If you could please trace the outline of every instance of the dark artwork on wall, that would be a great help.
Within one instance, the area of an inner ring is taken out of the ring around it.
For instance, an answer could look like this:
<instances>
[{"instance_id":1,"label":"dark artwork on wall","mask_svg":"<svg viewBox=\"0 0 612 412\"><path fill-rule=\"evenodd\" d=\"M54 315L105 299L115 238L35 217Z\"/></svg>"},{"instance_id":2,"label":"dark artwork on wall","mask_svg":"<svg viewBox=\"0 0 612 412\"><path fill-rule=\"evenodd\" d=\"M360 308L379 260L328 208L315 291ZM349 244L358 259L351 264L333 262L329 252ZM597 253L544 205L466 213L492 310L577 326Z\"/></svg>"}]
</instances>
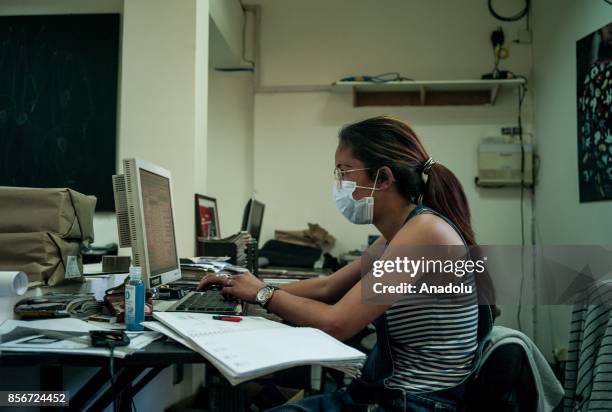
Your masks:
<instances>
[{"instance_id":1,"label":"dark artwork on wall","mask_svg":"<svg viewBox=\"0 0 612 412\"><path fill-rule=\"evenodd\" d=\"M577 62L577 114L578 136L578 161L580 202L588 202L612 199L612 22L578 41L576 46Z\"/></svg>"},{"instance_id":2,"label":"dark artwork on wall","mask_svg":"<svg viewBox=\"0 0 612 412\"><path fill-rule=\"evenodd\" d=\"M114 210L111 176L115 171L116 159L116 128L119 28L119 14L98 14L94 15L11 16L0 17L0 186L67 187L98 198L97 210Z\"/></svg>"}]
</instances>

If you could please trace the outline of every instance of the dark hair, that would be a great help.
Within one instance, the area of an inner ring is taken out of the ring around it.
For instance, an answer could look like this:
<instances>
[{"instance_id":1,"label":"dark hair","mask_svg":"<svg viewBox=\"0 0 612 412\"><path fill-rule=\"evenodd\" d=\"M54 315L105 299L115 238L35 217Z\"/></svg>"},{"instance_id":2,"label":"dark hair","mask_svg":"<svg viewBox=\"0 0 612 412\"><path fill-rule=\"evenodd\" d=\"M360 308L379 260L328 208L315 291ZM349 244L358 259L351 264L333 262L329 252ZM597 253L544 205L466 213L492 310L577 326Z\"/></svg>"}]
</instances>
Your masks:
<instances>
[{"instance_id":1,"label":"dark hair","mask_svg":"<svg viewBox=\"0 0 612 412\"><path fill-rule=\"evenodd\" d=\"M424 183L422 176L423 169L429 157L419 138L407 124L389 117L382 116L372 118L348 125L342 128L339 135L340 145L349 147L355 156L362 161L369 170L370 177L374 179L378 169L385 166L391 169L396 180L399 193L405 198L416 203L420 195L423 195L423 203L450 219L469 245L476 245L476 240L471 226L469 205L461 184L455 175L448 169L439 163L435 163L428 172L427 183Z\"/></svg>"},{"instance_id":2,"label":"dark hair","mask_svg":"<svg viewBox=\"0 0 612 412\"><path fill-rule=\"evenodd\" d=\"M372 180L374 180L378 169L385 166L391 169L396 180L398 191L405 198L417 204L419 196L423 194L423 204L433 209L448 218L457 228L470 248L473 259L478 259L481 254L471 225L470 209L462 186L454 173L440 163L434 163L427 175L427 182L425 183L422 175L424 167L430 157L414 131L407 124L389 117L381 116L368 119L342 127L339 135L340 145L351 149L354 156L364 163ZM487 270L476 278L479 303L490 305L494 311L495 291L489 274Z\"/></svg>"}]
</instances>

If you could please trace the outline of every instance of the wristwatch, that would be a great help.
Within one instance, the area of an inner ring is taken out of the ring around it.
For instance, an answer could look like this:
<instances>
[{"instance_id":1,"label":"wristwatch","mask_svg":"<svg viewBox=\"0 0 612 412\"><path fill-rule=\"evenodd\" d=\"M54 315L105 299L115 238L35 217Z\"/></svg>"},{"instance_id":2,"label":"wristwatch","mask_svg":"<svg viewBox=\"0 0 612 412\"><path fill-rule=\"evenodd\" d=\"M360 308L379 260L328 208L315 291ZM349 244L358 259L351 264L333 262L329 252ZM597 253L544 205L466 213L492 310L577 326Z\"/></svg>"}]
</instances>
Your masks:
<instances>
[{"instance_id":1,"label":"wristwatch","mask_svg":"<svg viewBox=\"0 0 612 412\"><path fill-rule=\"evenodd\" d=\"M257 292L256 297L256 303L257 303L264 308L265 308L271 299L273 295L275 290L279 288L272 286L266 285L263 287Z\"/></svg>"}]
</instances>

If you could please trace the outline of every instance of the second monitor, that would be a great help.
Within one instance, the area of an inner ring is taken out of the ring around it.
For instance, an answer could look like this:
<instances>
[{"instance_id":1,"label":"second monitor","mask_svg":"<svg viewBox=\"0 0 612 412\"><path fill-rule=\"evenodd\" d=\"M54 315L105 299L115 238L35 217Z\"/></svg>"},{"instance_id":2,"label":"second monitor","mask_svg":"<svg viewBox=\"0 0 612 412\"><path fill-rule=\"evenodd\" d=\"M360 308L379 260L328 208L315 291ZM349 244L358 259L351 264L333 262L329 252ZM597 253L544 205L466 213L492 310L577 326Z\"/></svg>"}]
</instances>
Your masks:
<instances>
[{"instance_id":1,"label":"second monitor","mask_svg":"<svg viewBox=\"0 0 612 412\"><path fill-rule=\"evenodd\" d=\"M259 242L264 212L265 208L264 204L258 201L253 198L251 198L247 203L244 211L241 230L249 232L248 233Z\"/></svg>"}]
</instances>

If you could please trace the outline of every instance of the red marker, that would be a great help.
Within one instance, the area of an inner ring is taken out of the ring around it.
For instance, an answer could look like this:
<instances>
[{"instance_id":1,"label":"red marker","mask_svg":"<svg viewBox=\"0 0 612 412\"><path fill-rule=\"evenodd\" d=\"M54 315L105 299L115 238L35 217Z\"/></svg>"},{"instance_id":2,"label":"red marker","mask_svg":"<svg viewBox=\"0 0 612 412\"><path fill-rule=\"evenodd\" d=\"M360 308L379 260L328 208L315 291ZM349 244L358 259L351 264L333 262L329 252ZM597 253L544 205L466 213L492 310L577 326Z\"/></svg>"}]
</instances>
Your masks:
<instances>
[{"instance_id":1,"label":"red marker","mask_svg":"<svg viewBox=\"0 0 612 412\"><path fill-rule=\"evenodd\" d=\"M212 319L217 320L232 322L241 322L242 320L242 318L237 316L213 316Z\"/></svg>"}]
</instances>

